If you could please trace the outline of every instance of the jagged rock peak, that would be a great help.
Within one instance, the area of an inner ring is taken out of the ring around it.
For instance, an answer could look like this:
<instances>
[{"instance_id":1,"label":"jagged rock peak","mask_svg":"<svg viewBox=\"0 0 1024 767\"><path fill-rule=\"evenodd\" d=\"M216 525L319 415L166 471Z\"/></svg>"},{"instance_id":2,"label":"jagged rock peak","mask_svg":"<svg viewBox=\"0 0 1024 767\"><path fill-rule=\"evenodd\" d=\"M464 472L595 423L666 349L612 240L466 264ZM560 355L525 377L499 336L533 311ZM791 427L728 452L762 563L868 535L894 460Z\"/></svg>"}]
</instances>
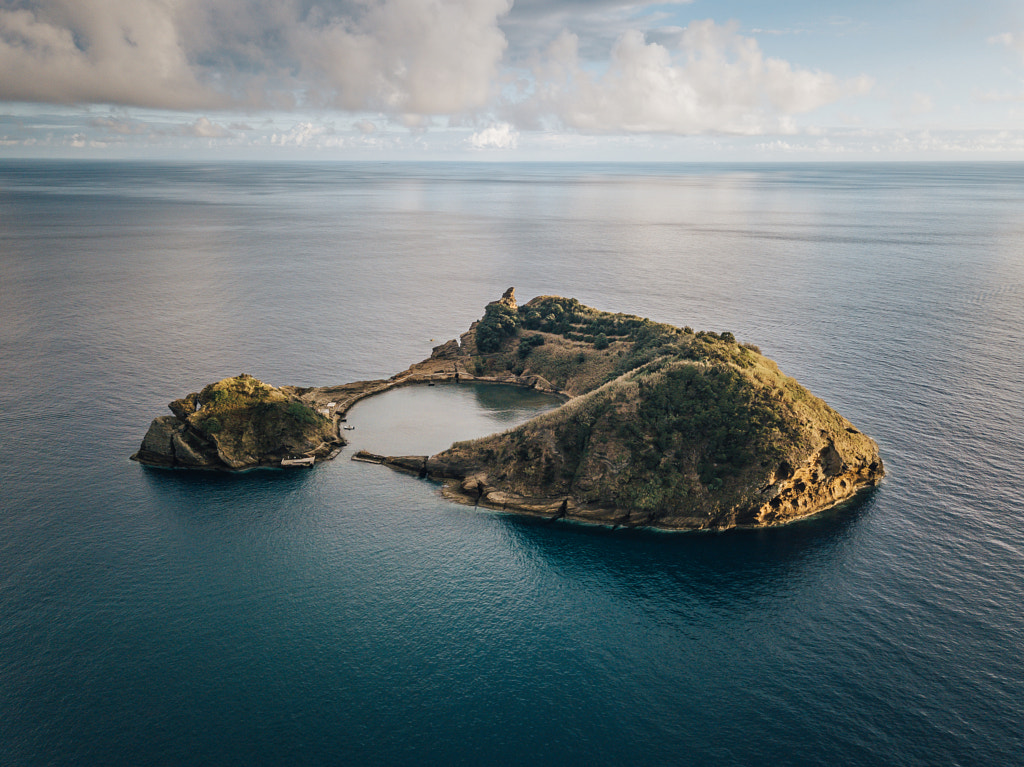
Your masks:
<instances>
[{"instance_id":1,"label":"jagged rock peak","mask_svg":"<svg viewBox=\"0 0 1024 767\"><path fill-rule=\"evenodd\" d=\"M460 357L461 351L459 343L455 338L440 345L433 347L430 359L456 359Z\"/></svg>"},{"instance_id":2,"label":"jagged rock peak","mask_svg":"<svg viewBox=\"0 0 1024 767\"><path fill-rule=\"evenodd\" d=\"M514 311L518 310L518 305L515 296L515 287L509 287L503 294L501 298L496 302Z\"/></svg>"}]
</instances>

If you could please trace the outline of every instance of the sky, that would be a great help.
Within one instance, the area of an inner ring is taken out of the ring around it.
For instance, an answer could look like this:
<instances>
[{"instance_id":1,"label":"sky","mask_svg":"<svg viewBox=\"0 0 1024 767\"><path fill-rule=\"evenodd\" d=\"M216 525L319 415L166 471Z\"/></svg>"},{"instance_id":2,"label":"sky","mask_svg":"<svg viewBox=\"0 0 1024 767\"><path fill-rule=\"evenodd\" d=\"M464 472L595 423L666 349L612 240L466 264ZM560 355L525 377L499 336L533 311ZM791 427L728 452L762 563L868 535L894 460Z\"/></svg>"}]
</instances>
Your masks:
<instances>
[{"instance_id":1,"label":"sky","mask_svg":"<svg viewBox=\"0 0 1024 767\"><path fill-rule=\"evenodd\" d=\"M532 160L661 161L1024 160L1024 2L1017 0L812 1L698 0L663 2L604 0L0 0L0 157L288 160Z\"/></svg>"}]
</instances>

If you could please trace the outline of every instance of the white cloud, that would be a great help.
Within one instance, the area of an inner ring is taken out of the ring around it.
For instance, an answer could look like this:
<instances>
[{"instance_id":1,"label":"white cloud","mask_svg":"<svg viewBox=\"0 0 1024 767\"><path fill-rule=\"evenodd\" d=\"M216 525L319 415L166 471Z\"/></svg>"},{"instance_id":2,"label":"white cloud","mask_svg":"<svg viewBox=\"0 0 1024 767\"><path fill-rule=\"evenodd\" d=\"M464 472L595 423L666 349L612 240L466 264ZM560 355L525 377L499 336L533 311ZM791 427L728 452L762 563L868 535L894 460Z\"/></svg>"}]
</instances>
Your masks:
<instances>
[{"instance_id":1,"label":"white cloud","mask_svg":"<svg viewBox=\"0 0 1024 767\"><path fill-rule=\"evenodd\" d=\"M928 94L920 93L915 93L912 98L909 107L911 114L918 115L930 112L934 110L934 101Z\"/></svg>"},{"instance_id":2,"label":"white cloud","mask_svg":"<svg viewBox=\"0 0 1024 767\"><path fill-rule=\"evenodd\" d=\"M312 143L314 139L324 133L326 129L321 126L315 126L309 122L302 122L292 127L289 131L282 133L275 133L271 135L270 142L272 144L283 146L299 146L308 145Z\"/></svg>"},{"instance_id":3,"label":"white cloud","mask_svg":"<svg viewBox=\"0 0 1024 767\"><path fill-rule=\"evenodd\" d=\"M41 0L28 4L32 9L0 10L0 99L26 101L131 104L174 109L214 106L223 98L198 80L179 35L175 10L184 3L158 0Z\"/></svg>"},{"instance_id":4,"label":"white cloud","mask_svg":"<svg viewBox=\"0 0 1024 767\"><path fill-rule=\"evenodd\" d=\"M99 116L90 120L89 124L93 127L100 128L106 132L121 135L140 135L149 132L150 128L143 123L133 120L116 117L107 117Z\"/></svg>"},{"instance_id":5,"label":"white cloud","mask_svg":"<svg viewBox=\"0 0 1024 767\"><path fill-rule=\"evenodd\" d=\"M976 92L973 96L974 101L981 103L1005 103L1020 102L1024 101L1024 90L1019 91L994 91Z\"/></svg>"},{"instance_id":6,"label":"white cloud","mask_svg":"<svg viewBox=\"0 0 1024 767\"><path fill-rule=\"evenodd\" d=\"M564 31L548 49L545 61L535 68L536 88L532 96L513 110L529 119L548 113L557 115L564 125L592 133L634 132L693 134L709 132L756 134L771 130L792 131L791 115L811 111L848 95L865 93L873 83L865 77L842 83L829 73L796 68L784 60L764 56L755 40L736 33L736 24L718 25L709 20L693 22L679 32L676 50L648 41L637 30L622 34L613 49L607 71L597 76L580 64L577 36Z\"/></svg>"},{"instance_id":7,"label":"white cloud","mask_svg":"<svg viewBox=\"0 0 1024 767\"><path fill-rule=\"evenodd\" d=\"M305 121L293 126L290 130L283 132L275 132L270 135L269 144L283 147L299 147L316 149L337 148L345 145L345 139L341 136L335 135L333 129L323 125L315 125L311 122Z\"/></svg>"},{"instance_id":8,"label":"white cloud","mask_svg":"<svg viewBox=\"0 0 1024 767\"><path fill-rule=\"evenodd\" d=\"M383 0L365 3L365 13L358 21L352 18L332 18L321 24L305 23L294 25L288 32L292 50L302 63L303 72L312 83L322 82L323 93L311 94L314 101L347 109L378 109L389 114L444 114L482 107L492 95L492 84L506 46L505 38L498 26L498 19L508 12L512 0Z\"/></svg>"},{"instance_id":9,"label":"white cloud","mask_svg":"<svg viewBox=\"0 0 1024 767\"><path fill-rule=\"evenodd\" d=\"M23 0L15 10L0 9L0 99L60 103L103 103L187 110L219 107L312 105L379 110L389 114L443 114L479 108L493 95L491 89L507 42L497 23L510 9L512 0L327 0L314 6L305 0Z\"/></svg>"},{"instance_id":10,"label":"white cloud","mask_svg":"<svg viewBox=\"0 0 1024 767\"><path fill-rule=\"evenodd\" d=\"M64 138L63 143L67 146L77 149L86 148L103 148L109 145L105 142L91 139L79 132Z\"/></svg>"},{"instance_id":11,"label":"white cloud","mask_svg":"<svg viewBox=\"0 0 1024 767\"><path fill-rule=\"evenodd\" d=\"M979 157L1024 153L1024 131L919 131L865 130L853 131L837 130L829 135L812 139L778 140L762 142L755 145L755 149L766 155L815 156L829 156L850 155L864 157L877 156L900 157Z\"/></svg>"},{"instance_id":12,"label":"white cloud","mask_svg":"<svg viewBox=\"0 0 1024 767\"><path fill-rule=\"evenodd\" d=\"M1002 45L1016 51L1024 60L1024 33L1013 33L1007 32L986 38L989 44Z\"/></svg>"},{"instance_id":13,"label":"white cloud","mask_svg":"<svg viewBox=\"0 0 1024 767\"><path fill-rule=\"evenodd\" d=\"M205 116L199 118L191 124L180 126L174 131L176 135L200 138L226 138L232 135L227 129L222 126L212 122Z\"/></svg>"},{"instance_id":14,"label":"white cloud","mask_svg":"<svg viewBox=\"0 0 1024 767\"><path fill-rule=\"evenodd\" d=\"M467 144L474 149L513 149L517 146L519 136L508 123L496 123L471 135L467 140Z\"/></svg>"}]
</instances>

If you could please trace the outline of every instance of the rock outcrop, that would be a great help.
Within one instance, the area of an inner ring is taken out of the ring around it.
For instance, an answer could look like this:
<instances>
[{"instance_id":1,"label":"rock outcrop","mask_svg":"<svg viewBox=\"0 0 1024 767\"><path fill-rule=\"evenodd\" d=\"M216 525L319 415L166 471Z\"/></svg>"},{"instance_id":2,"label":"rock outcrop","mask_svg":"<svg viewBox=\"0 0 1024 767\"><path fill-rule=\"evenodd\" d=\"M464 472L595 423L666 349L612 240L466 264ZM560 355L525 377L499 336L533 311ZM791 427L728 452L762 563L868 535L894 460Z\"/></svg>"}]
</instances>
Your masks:
<instances>
[{"instance_id":1,"label":"rock outcrop","mask_svg":"<svg viewBox=\"0 0 1024 767\"><path fill-rule=\"evenodd\" d=\"M503 294L501 298L496 303L505 307L514 312L519 308L515 296L515 291L514 287L509 287Z\"/></svg>"},{"instance_id":2,"label":"rock outcrop","mask_svg":"<svg viewBox=\"0 0 1024 767\"><path fill-rule=\"evenodd\" d=\"M312 403L304 400L293 387L275 388L245 374L237 377L224 379L168 404L173 415L157 417L152 423L138 451L132 458L148 465L171 467L242 470L264 465L280 465L282 460L308 457L325 458L342 445L335 420L318 411Z\"/></svg>"}]
</instances>

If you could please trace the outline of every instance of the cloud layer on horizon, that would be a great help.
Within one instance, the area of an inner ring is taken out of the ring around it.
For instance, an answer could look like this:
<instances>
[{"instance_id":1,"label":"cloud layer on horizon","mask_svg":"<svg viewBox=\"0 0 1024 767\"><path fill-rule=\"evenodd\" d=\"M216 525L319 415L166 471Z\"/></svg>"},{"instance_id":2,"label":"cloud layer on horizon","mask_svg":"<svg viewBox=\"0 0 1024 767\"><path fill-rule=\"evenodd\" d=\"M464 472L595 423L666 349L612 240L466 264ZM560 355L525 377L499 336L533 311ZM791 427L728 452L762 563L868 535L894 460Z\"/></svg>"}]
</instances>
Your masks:
<instances>
[{"instance_id":1,"label":"cloud layer on horizon","mask_svg":"<svg viewBox=\"0 0 1024 767\"><path fill-rule=\"evenodd\" d=\"M553 30L573 7L615 15L618 38L600 61L581 49L580 37L564 28L543 51L534 51L529 72L508 68L508 40L502 26L510 17L511 0L179 0L0 0L0 100L67 104L103 104L185 111L337 109L353 113L376 113L418 131L439 115L477 126L511 125L500 136L484 126L475 136L487 146L514 146L515 128L528 129L546 124L588 133L734 133L789 132L791 117L866 91L871 85L866 77L843 82L827 72L799 68L782 59L763 55L755 39L740 35L735 25L696 20L685 27L661 27L655 35L631 28L627 10L646 5L604 0L587 6L523 1L511 24L537 23L537 29ZM213 128L195 124L193 135L208 137Z\"/></svg>"}]
</instances>

